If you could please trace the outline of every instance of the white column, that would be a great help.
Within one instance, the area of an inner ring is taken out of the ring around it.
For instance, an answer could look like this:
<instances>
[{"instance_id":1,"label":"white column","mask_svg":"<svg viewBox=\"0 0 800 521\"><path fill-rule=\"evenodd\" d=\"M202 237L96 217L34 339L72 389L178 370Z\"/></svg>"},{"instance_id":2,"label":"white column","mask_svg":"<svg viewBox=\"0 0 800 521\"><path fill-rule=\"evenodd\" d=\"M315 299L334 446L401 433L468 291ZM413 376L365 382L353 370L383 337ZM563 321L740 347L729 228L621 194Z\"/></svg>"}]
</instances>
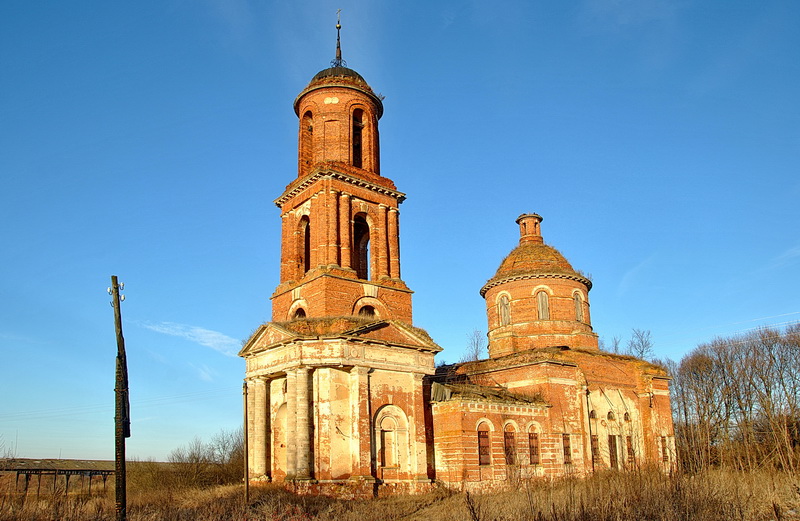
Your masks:
<instances>
[{"instance_id":1,"label":"white column","mask_svg":"<svg viewBox=\"0 0 800 521\"><path fill-rule=\"evenodd\" d=\"M296 430L297 460L296 479L311 479L310 464L310 429L309 384L309 367L301 367L296 370L297 377L296 382L297 389L296 394L297 405L296 409L297 425Z\"/></svg>"},{"instance_id":2,"label":"white column","mask_svg":"<svg viewBox=\"0 0 800 521\"><path fill-rule=\"evenodd\" d=\"M286 438L287 464L286 475L287 479L295 479L297 471L297 413L297 392L296 383L297 379L296 370L287 370L287 394L286 398L287 408L287 429Z\"/></svg>"},{"instance_id":3,"label":"white column","mask_svg":"<svg viewBox=\"0 0 800 521\"><path fill-rule=\"evenodd\" d=\"M252 448L253 458L251 472L256 477L264 476L267 472L267 438L266 434L267 430L267 393L266 389L267 385L264 379L258 378L253 380L252 385L254 397L253 406L253 443Z\"/></svg>"}]
</instances>

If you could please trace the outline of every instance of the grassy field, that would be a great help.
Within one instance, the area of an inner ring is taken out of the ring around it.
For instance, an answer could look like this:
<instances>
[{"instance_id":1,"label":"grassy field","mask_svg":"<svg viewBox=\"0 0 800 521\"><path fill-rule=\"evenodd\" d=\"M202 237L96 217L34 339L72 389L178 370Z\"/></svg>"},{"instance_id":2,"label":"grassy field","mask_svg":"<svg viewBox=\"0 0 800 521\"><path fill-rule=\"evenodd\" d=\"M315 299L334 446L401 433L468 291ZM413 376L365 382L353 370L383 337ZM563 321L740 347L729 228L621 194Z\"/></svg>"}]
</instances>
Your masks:
<instances>
[{"instance_id":1,"label":"grassy field","mask_svg":"<svg viewBox=\"0 0 800 521\"><path fill-rule=\"evenodd\" d=\"M644 471L637 473L605 473L583 480L516 482L509 491L475 495L441 489L425 495L351 501L330 498L295 496L276 486L252 488L250 505L245 509L242 499L243 491L240 485L211 486L204 488L191 488L168 485L159 487L152 482L137 484L134 478L128 493L128 520L139 521L315 520L328 521L401 520L450 521L474 520L596 521L629 520L696 520L700 521L759 520L800 520L800 476L774 472L739 473L711 471L702 474L666 476L657 472ZM89 521L112 520L116 517L112 486L91 495L75 493L65 496L63 491L24 495L14 491L14 482L6 477L0 497L0 521Z\"/></svg>"}]
</instances>

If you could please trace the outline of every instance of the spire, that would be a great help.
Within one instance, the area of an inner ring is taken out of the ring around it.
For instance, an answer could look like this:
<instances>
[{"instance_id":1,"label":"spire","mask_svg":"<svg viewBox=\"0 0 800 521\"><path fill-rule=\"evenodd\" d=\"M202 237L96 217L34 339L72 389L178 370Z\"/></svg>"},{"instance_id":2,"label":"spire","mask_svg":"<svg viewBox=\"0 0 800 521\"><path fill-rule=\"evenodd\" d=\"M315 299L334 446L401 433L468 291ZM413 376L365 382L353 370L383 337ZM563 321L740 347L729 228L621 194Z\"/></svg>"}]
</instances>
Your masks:
<instances>
[{"instance_id":1,"label":"spire","mask_svg":"<svg viewBox=\"0 0 800 521\"><path fill-rule=\"evenodd\" d=\"M337 31L337 35L336 52L334 60L331 61L331 67L345 67L347 66L346 62L342 58L340 42L340 31L341 27L340 20L340 15L341 9L337 9L337 22L336 27Z\"/></svg>"}]
</instances>

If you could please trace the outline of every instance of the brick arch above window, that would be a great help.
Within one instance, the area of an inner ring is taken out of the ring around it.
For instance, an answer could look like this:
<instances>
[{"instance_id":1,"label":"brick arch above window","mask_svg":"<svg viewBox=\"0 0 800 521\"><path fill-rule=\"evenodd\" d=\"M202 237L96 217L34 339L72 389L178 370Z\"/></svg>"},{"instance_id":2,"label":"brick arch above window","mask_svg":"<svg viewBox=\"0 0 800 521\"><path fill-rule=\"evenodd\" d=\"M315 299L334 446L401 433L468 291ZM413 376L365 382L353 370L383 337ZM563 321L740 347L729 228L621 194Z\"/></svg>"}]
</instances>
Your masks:
<instances>
[{"instance_id":1,"label":"brick arch above window","mask_svg":"<svg viewBox=\"0 0 800 521\"><path fill-rule=\"evenodd\" d=\"M365 308L370 307L374 310L374 318L377 319L388 318L388 311L384 303L377 298L366 296L356 300L352 308L352 315L357 316L364 316L361 311Z\"/></svg>"},{"instance_id":2,"label":"brick arch above window","mask_svg":"<svg viewBox=\"0 0 800 521\"><path fill-rule=\"evenodd\" d=\"M292 302L287 313L287 319L292 320L296 317L297 311L300 309L304 310L306 318L308 316L309 310L308 302L304 299L297 299Z\"/></svg>"},{"instance_id":3,"label":"brick arch above window","mask_svg":"<svg viewBox=\"0 0 800 521\"><path fill-rule=\"evenodd\" d=\"M533 421L527 423L526 427L526 431L530 433L542 433L542 429L541 425L537 422Z\"/></svg>"},{"instance_id":4,"label":"brick arch above window","mask_svg":"<svg viewBox=\"0 0 800 521\"><path fill-rule=\"evenodd\" d=\"M495 426L493 422L487 418L481 418L477 420L475 430L487 430L492 432L496 430Z\"/></svg>"}]
</instances>

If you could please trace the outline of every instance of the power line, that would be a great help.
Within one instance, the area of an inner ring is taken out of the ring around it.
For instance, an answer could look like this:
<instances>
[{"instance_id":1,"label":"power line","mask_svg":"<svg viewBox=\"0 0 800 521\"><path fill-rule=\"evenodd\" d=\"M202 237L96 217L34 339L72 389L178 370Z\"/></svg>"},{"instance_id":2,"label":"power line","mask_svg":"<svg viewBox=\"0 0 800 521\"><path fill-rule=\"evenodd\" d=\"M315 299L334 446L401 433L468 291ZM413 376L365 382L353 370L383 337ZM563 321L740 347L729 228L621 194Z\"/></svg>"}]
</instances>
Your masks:
<instances>
[{"instance_id":1,"label":"power line","mask_svg":"<svg viewBox=\"0 0 800 521\"><path fill-rule=\"evenodd\" d=\"M92 405L77 406L14 412L0 414L0 421L11 421L36 420L110 411L114 406L110 404L96 404ZM238 386L227 386L209 390L171 395L159 396L137 400L132 400L132 408L150 408L156 406L177 403L185 403L195 401L212 396L221 396L227 394L238 397Z\"/></svg>"}]
</instances>

